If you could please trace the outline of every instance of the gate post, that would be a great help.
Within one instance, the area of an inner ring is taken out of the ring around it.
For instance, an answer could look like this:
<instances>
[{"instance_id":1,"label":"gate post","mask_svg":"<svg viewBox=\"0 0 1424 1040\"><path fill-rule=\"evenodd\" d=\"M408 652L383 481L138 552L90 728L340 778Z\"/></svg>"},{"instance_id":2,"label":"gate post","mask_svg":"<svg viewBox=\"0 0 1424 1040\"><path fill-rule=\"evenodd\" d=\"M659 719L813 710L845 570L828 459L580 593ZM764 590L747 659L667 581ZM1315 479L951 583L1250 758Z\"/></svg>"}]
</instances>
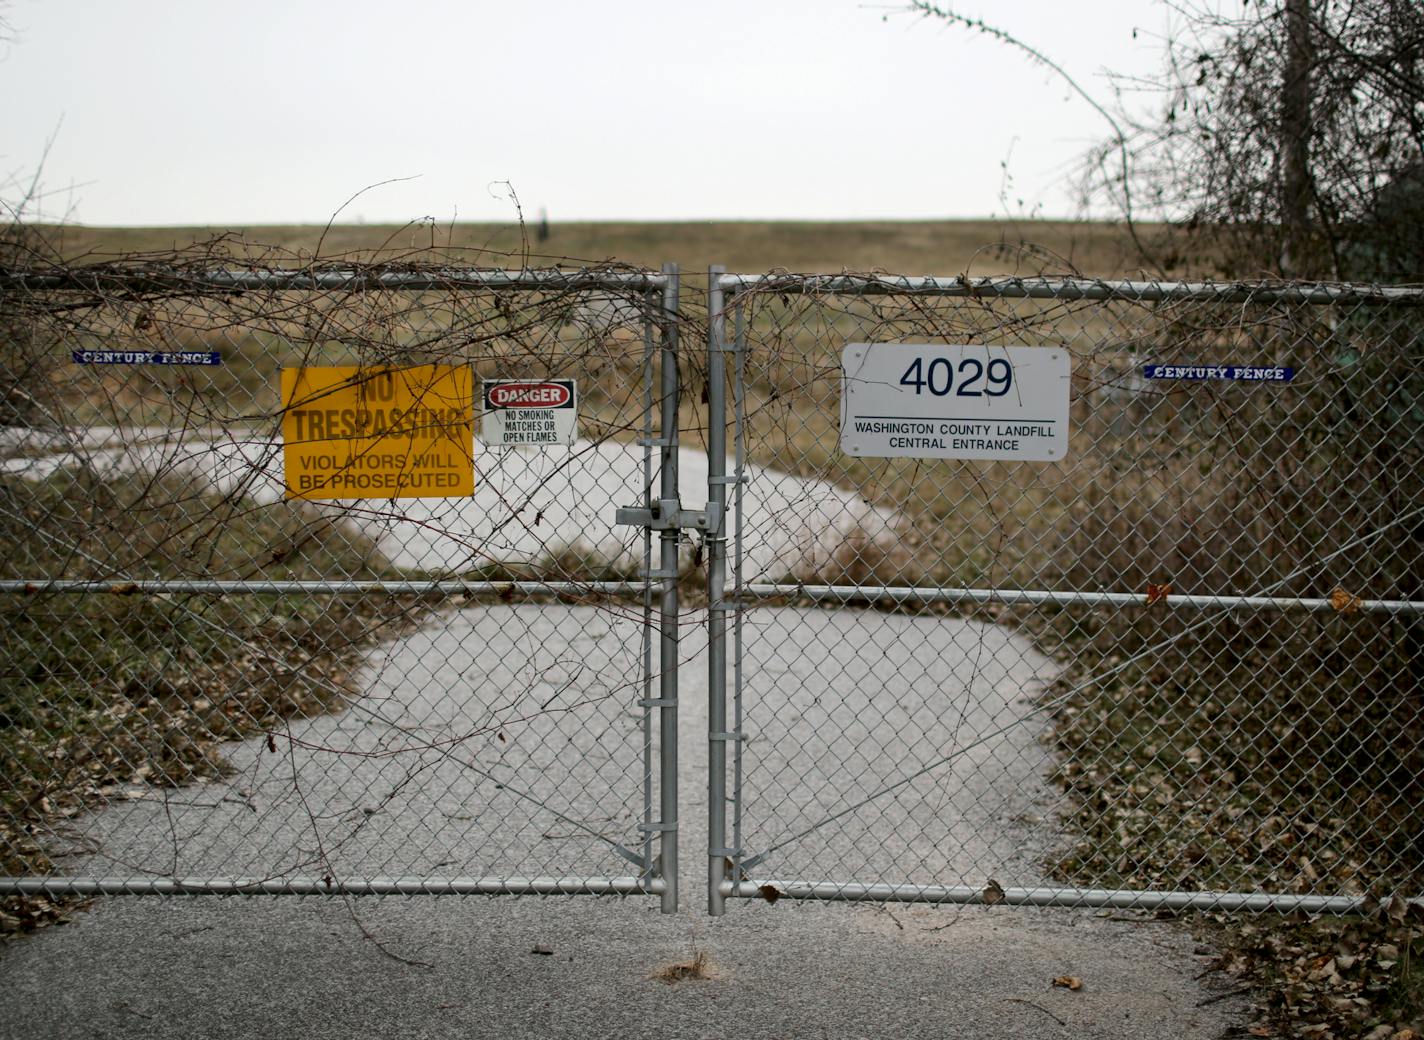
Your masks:
<instances>
[{"instance_id":1,"label":"gate post","mask_svg":"<svg viewBox=\"0 0 1424 1040\"><path fill-rule=\"evenodd\" d=\"M664 914L676 914L678 906L678 658L679 654L678 579L680 530L676 525L662 529L660 537L661 555L659 569L662 581L660 611L660 712L660 845L661 873L664 883L660 907ZM676 264L664 263L661 271L667 275L663 299L663 329L661 359L660 457L660 499L679 501L678 460L679 391L678 346L679 272Z\"/></svg>"},{"instance_id":2,"label":"gate post","mask_svg":"<svg viewBox=\"0 0 1424 1040\"><path fill-rule=\"evenodd\" d=\"M726 558L726 436L724 295L719 281L726 268L714 266L709 268L708 293L709 336L708 343L708 516L716 516L716 525L706 532L708 571L708 663L709 675L708 698L709 759L708 774L708 855L708 915L721 917L726 911L721 886L727 877L726 816L726 608L724 597Z\"/></svg>"}]
</instances>

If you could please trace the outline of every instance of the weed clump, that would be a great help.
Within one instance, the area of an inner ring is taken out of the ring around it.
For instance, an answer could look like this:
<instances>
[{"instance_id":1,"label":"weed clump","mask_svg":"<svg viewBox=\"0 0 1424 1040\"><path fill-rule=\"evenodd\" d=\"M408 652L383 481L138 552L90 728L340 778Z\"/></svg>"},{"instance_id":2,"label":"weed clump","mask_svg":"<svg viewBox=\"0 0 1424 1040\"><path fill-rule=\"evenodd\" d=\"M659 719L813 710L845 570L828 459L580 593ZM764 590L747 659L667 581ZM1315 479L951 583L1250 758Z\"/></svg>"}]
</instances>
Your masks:
<instances>
[{"instance_id":1,"label":"weed clump","mask_svg":"<svg viewBox=\"0 0 1424 1040\"><path fill-rule=\"evenodd\" d=\"M694 957L689 961L673 963L657 970L651 977L655 980L672 986L687 981L703 981L712 978L710 963L705 951L697 951Z\"/></svg>"}]
</instances>

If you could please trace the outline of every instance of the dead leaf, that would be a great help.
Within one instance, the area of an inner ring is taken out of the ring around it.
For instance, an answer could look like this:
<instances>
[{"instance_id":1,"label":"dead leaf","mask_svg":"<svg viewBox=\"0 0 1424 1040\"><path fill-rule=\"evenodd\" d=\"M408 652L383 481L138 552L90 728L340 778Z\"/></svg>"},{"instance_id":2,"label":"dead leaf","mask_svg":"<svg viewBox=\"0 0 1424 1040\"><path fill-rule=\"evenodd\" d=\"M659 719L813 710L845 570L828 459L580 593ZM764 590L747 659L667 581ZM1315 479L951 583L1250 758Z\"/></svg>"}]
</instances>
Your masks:
<instances>
[{"instance_id":1,"label":"dead leaf","mask_svg":"<svg viewBox=\"0 0 1424 1040\"><path fill-rule=\"evenodd\" d=\"M1330 603L1335 610L1346 615L1352 615L1358 613L1361 608L1362 600L1358 597L1346 591L1338 586L1331 594Z\"/></svg>"},{"instance_id":2,"label":"dead leaf","mask_svg":"<svg viewBox=\"0 0 1424 1040\"><path fill-rule=\"evenodd\" d=\"M990 879L982 894L983 902L988 905L995 905L1004 901L1006 897L1002 887L995 879Z\"/></svg>"},{"instance_id":3,"label":"dead leaf","mask_svg":"<svg viewBox=\"0 0 1424 1040\"><path fill-rule=\"evenodd\" d=\"M1264 1025L1256 1025L1248 1028L1248 1033L1253 1036L1260 1037L1269 1037L1275 1035L1271 1027Z\"/></svg>"},{"instance_id":4,"label":"dead leaf","mask_svg":"<svg viewBox=\"0 0 1424 1040\"><path fill-rule=\"evenodd\" d=\"M1157 602L1165 602L1172 591L1172 587L1170 583L1156 584L1149 583L1147 586L1146 599L1146 604L1151 605Z\"/></svg>"},{"instance_id":5,"label":"dead leaf","mask_svg":"<svg viewBox=\"0 0 1424 1040\"><path fill-rule=\"evenodd\" d=\"M1082 989L1082 982L1079 977L1066 975L1055 977L1052 981L1052 985L1056 987L1065 988L1075 992Z\"/></svg>"},{"instance_id":6,"label":"dead leaf","mask_svg":"<svg viewBox=\"0 0 1424 1040\"><path fill-rule=\"evenodd\" d=\"M781 893L775 886L768 884L763 884L758 890L760 894L769 904L773 904L781 897Z\"/></svg>"}]
</instances>

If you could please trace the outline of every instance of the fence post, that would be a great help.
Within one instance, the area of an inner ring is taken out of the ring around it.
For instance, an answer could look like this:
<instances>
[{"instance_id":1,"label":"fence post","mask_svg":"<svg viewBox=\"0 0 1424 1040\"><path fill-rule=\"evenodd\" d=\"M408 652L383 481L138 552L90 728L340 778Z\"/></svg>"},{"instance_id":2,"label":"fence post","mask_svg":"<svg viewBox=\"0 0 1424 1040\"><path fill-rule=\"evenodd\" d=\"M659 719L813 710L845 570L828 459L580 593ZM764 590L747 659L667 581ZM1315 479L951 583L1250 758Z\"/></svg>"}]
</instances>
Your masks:
<instances>
[{"instance_id":1,"label":"fence post","mask_svg":"<svg viewBox=\"0 0 1424 1040\"><path fill-rule=\"evenodd\" d=\"M678 660L679 655L678 608L678 547L680 532L675 526L661 531L660 684L660 835L661 872L665 885L660 901L663 914L676 914L678 906ZM667 276L663 300L664 329L662 338L660 432L660 496L663 500L679 501L678 460L679 389L678 344L679 275L677 265L665 263L661 269Z\"/></svg>"},{"instance_id":2,"label":"fence post","mask_svg":"<svg viewBox=\"0 0 1424 1040\"><path fill-rule=\"evenodd\" d=\"M726 438L724 295L718 279L726 270L720 266L709 267L708 298L709 335L708 346L708 511L718 516L716 529L707 531L709 649L708 654L709 683L708 692L709 763L708 770L708 849L709 855L708 912L711 917L725 914L725 900L720 887L727 876L726 817L726 607L724 599L726 555L725 484Z\"/></svg>"}]
</instances>

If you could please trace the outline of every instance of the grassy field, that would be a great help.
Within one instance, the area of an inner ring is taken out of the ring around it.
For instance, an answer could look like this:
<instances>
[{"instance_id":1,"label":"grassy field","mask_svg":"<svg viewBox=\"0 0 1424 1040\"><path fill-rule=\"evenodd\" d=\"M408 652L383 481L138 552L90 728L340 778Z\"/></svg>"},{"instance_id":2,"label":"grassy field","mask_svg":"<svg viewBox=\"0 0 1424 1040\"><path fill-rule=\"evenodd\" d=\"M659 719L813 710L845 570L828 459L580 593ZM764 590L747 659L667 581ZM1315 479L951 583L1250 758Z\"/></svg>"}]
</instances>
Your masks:
<instances>
[{"instance_id":1,"label":"grassy field","mask_svg":"<svg viewBox=\"0 0 1424 1040\"><path fill-rule=\"evenodd\" d=\"M618 262L654 267L670 260L692 275L717 262L733 271L756 272L775 268L798 272L881 271L912 274L1080 273L1095 276L1127 275L1136 271L1131 238L1122 226L1103 222L961 221L581 223L553 224L547 242L535 242L535 228L493 224L296 226L140 228L53 227L45 232L62 255L99 257L174 250L231 233L247 243L305 257L379 251L390 258L433 250L465 256L471 264L490 265L548 264L559 258ZM1160 228L1145 227L1143 233L1160 234Z\"/></svg>"}]
</instances>

